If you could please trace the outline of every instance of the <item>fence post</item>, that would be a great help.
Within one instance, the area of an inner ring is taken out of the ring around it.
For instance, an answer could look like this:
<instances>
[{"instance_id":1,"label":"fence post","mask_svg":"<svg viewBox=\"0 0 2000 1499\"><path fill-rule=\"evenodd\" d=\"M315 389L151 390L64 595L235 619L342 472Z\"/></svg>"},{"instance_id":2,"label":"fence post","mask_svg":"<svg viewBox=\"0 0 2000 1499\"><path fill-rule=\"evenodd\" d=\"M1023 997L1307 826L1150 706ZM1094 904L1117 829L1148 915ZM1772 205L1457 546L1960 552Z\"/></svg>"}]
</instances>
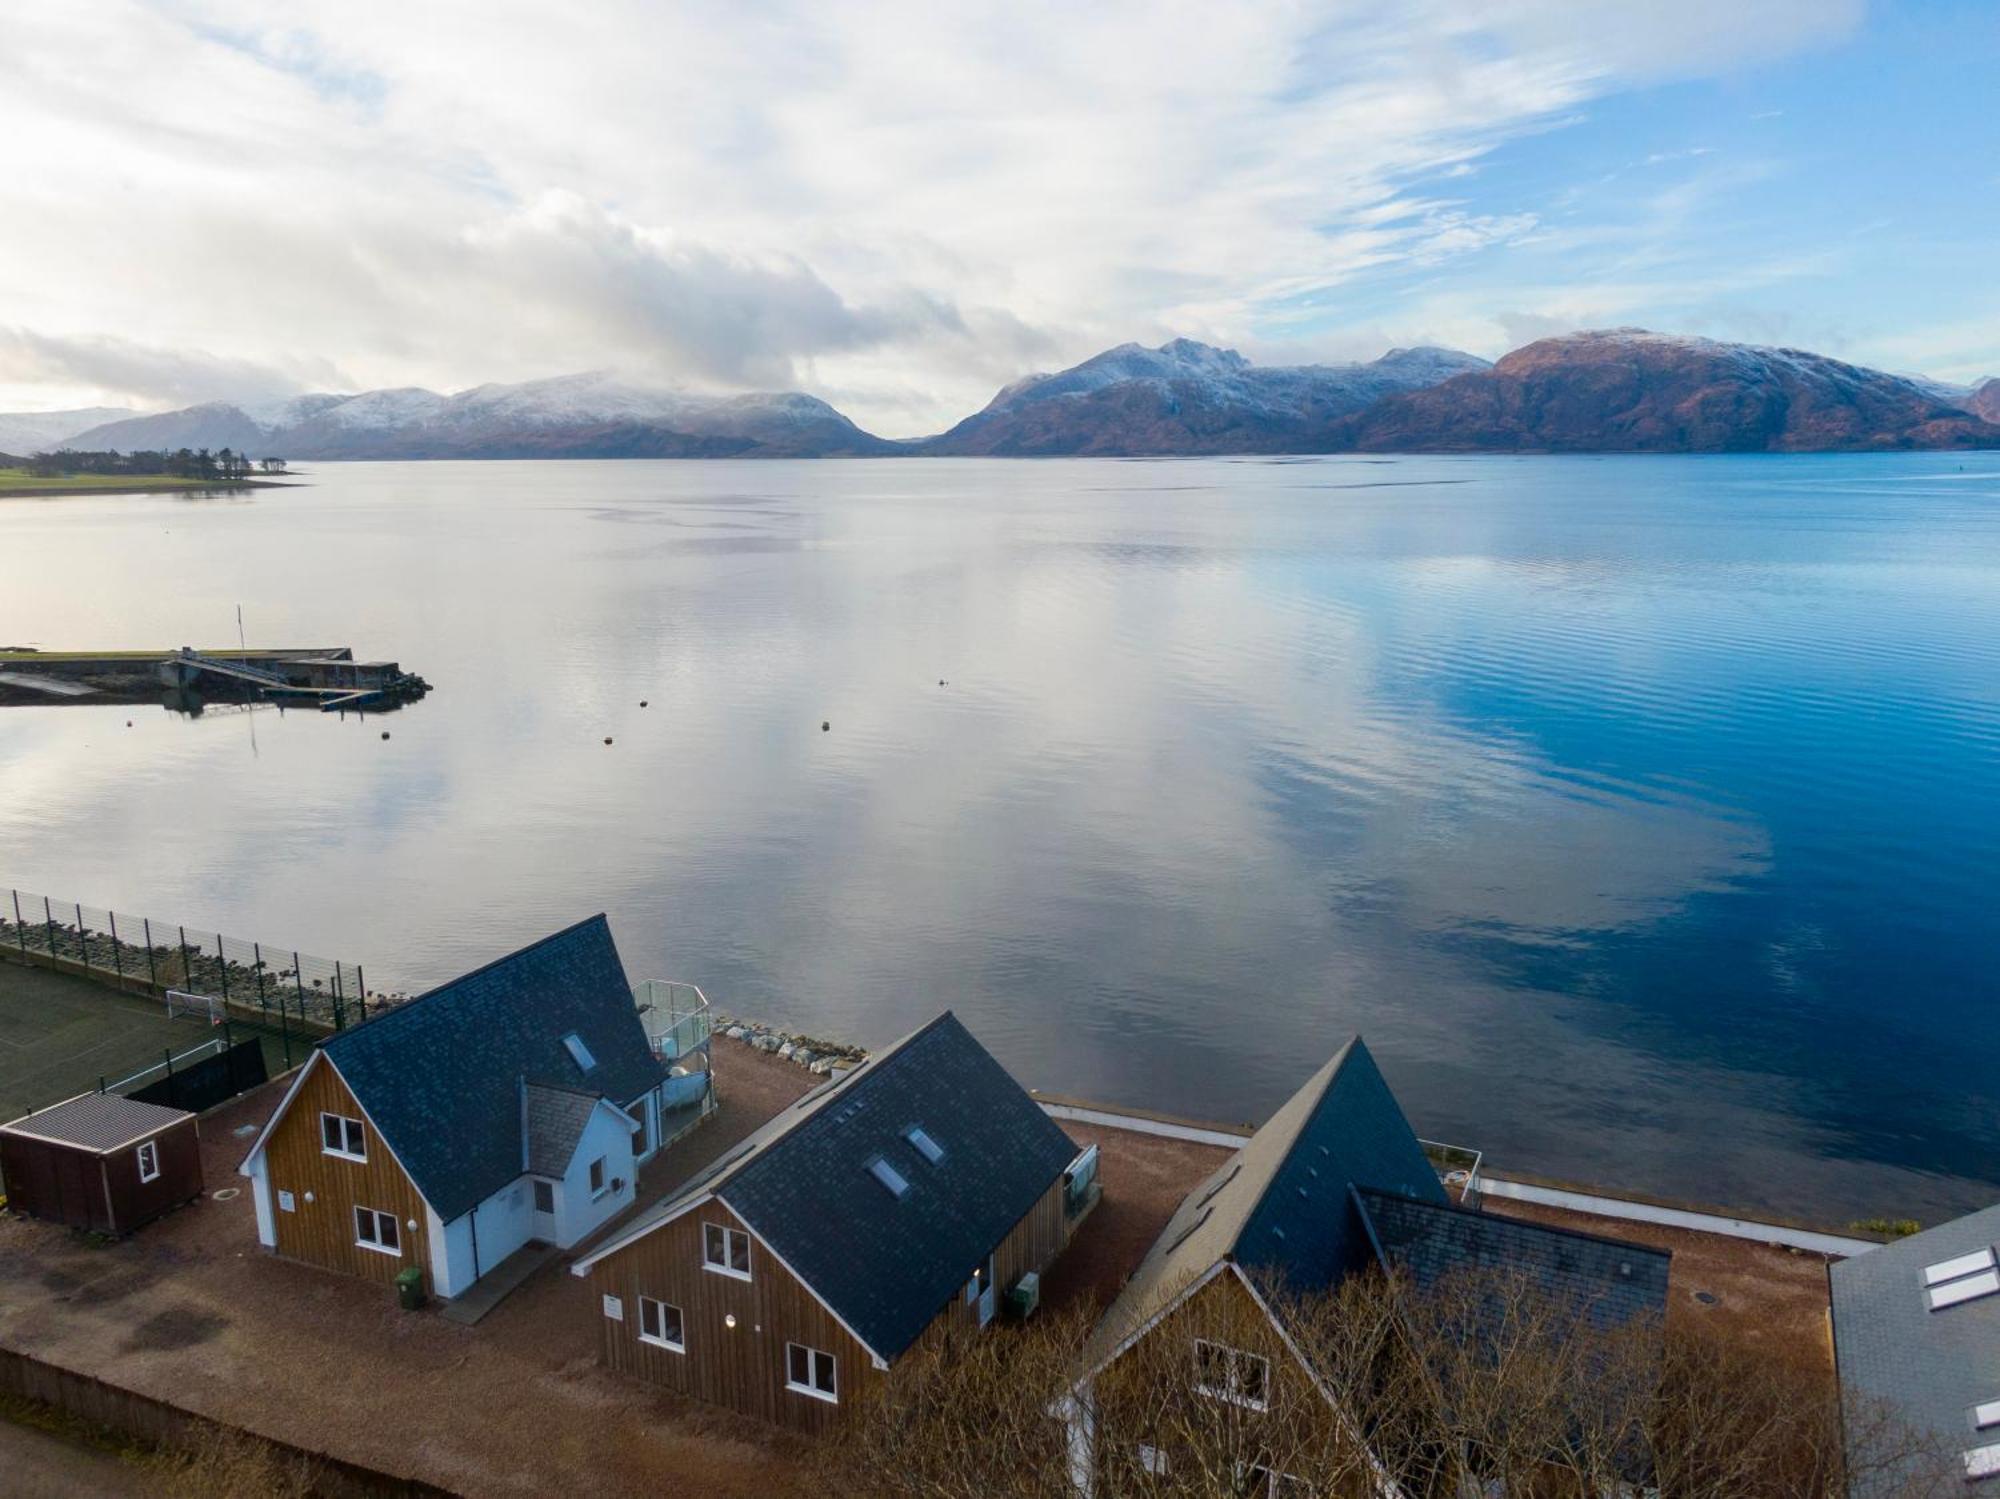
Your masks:
<instances>
[{"instance_id":1,"label":"fence post","mask_svg":"<svg viewBox=\"0 0 2000 1499\"><path fill-rule=\"evenodd\" d=\"M150 988L157 992L159 988L156 969L154 946L151 936L149 918L142 918L147 955L149 982Z\"/></svg>"},{"instance_id":2,"label":"fence post","mask_svg":"<svg viewBox=\"0 0 2000 1499\"><path fill-rule=\"evenodd\" d=\"M304 1017L305 996L302 967L299 952L294 950L294 972L295 990L299 1001L301 1017ZM283 1006L281 1000L281 1019L283 1014Z\"/></svg>"},{"instance_id":3,"label":"fence post","mask_svg":"<svg viewBox=\"0 0 2000 1499\"><path fill-rule=\"evenodd\" d=\"M80 903L74 903L80 952L83 964L87 974L91 967L88 949L87 931L82 914Z\"/></svg>"},{"instance_id":4,"label":"fence post","mask_svg":"<svg viewBox=\"0 0 2000 1499\"><path fill-rule=\"evenodd\" d=\"M265 996L265 986L264 963L261 957L261 945L253 941L253 971L256 977L260 1009L268 1010L268 1006Z\"/></svg>"},{"instance_id":5,"label":"fence post","mask_svg":"<svg viewBox=\"0 0 2000 1499\"><path fill-rule=\"evenodd\" d=\"M52 911L49 898L44 896L45 914L45 925L49 956L53 960L56 954L54 929Z\"/></svg>"},{"instance_id":6,"label":"fence post","mask_svg":"<svg viewBox=\"0 0 2000 1499\"><path fill-rule=\"evenodd\" d=\"M15 917L15 922L18 942L22 953L25 959L27 951L25 939L25 923L20 907L18 890L10 887Z\"/></svg>"},{"instance_id":7,"label":"fence post","mask_svg":"<svg viewBox=\"0 0 2000 1499\"><path fill-rule=\"evenodd\" d=\"M113 948L114 970L122 990L122 945L118 937L114 910L107 909Z\"/></svg>"},{"instance_id":8,"label":"fence post","mask_svg":"<svg viewBox=\"0 0 2000 1499\"><path fill-rule=\"evenodd\" d=\"M337 1031L342 1028L344 1001L343 966L340 961L336 959L334 981L331 999L331 1007L334 1027Z\"/></svg>"},{"instance_id":9,"label":"fence post","mask_svg":"<svg viewBox=\"0 0 2000 1499\"><path fill-rule=\"evenodd\" d=\"M291 1053L288 1016L281 1001L280 1007L281 1025L281 1033L286 1069L289 1070L291 1066Z\"/></svg>"},{"instance_id":10,"label":"fence post","mask_svg":"<svg viewBox=\"0 0 2000 1499\"><path fill-rule=\"evenodd\" d=\"M172 1079L172 1063L173 1057L170 1047L163 1049L163 1055L165 1059L165 1074L168 1079Z\"/></svg>"},{"instance_id":11,"label":"fence post","mask_svg":"<svg viewBox=\"0 0 2000 1499\"><path fill-rule=\"evenodd\" d=\"M183 960L183 984L193 991L192 965L186 938L185 926L178 927L180 949Z\"/></svg>"},{"instance_id":12,"label":"fence post","mask_svg":"<svg viewBox=\"0 0 2000 1499\"><path fill-rule=\"evenodd\" d=\"M365 1021L368 1013L367 1006L367 993L364 972L361 965L357 963L356 968L359 1012L361 1020Z\"/></svg>"}]
</instances>

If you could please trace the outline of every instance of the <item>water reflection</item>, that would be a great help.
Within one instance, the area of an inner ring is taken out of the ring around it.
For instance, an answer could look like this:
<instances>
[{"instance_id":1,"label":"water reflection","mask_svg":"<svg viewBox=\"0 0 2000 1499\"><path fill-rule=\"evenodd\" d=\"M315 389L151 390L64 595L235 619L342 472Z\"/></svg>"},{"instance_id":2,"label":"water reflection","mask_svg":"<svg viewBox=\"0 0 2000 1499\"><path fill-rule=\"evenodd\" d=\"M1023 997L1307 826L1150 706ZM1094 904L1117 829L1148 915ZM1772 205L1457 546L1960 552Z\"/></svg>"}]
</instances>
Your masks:
<instances>
[{"instance_id":1,"label":"water reflection","mask_svg":"<svg viewBox=\"0 0 2000 1499\"><path fill-rule=\"evenodd\" d=\"M633 973L696 979L731 1008L878 1043L951 1004L1033 1085L1218 1117L1258 1119L1352 1028L1363 1028L1423 1128L1528 1168L1827 1216L1941 1211L1992 1195L2000 1083L1965 1061L2000 1044L1982 880L1996 857L1998 475L1958 474L1959 457L1860 458L325 465L305 488L218 510L153 498L0 512L0 638L85 647L212 636L237 600L261 639L334 639L415 661L446 687L384 740L310 715L258 716L259 751L211 722L36 708L0 716L0 877L364 955L372 974L428 983L589 910L608 909Z\"/></svg>"}]
</instances>

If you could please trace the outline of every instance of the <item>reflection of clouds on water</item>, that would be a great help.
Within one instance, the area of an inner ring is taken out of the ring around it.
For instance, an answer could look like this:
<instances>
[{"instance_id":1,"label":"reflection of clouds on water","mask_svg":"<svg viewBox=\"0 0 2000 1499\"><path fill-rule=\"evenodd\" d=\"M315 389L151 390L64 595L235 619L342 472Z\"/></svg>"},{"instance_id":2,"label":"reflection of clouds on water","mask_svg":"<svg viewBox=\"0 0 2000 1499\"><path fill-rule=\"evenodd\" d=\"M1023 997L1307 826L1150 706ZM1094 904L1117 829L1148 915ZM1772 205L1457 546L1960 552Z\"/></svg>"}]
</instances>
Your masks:
<instances>
[{"instance_id":1,"label":"reflection of clouds on water","mask_svg":"<svg viewBox=\"0 0 2000 1499\"><path fill-rule=\"evenodd\" d=\"M378 982L430 983L591 910L608 909L632 973L695 979L730 1006L877 1043L951 1004L1035 1085L1224 1118L1260 1117L1351 1029L1365 1029L1423 1129L1491 1148L1516 1164L1740 1201L1944 1201L1965 1187L1920 1174L2000 1139L1991 1092L1952 1103L1906 1081L1886 1109L1836 1022L1862 1002L1845 974L1880 913L1839 904L1862 856L1875 905L1895 906L1888 870L1943 901L1993 842L1969 811L1955 847L1903 846L1868 819L1913 753L1955 753L1963 785L1992 763L1992 650L1975 631L1989 570L1962 533L1933 555L1903 521L1886 576L1869 526L1741 517L1757 465L1410 460L1402 493L1306 493L1296 464L868 463L756 465L698 464L328 465L318 488L157 529L155 501L0 537L0 590L44 638L112 644L214 637L215 597L243 598L253 636L396 655L439 686L417 709L362 727L263 714L253 761L241 726L66 709L0 714L0 875L363 959ZM1935 1040L1916 1026L1874 1026L1905 1080L1935 1071ZM78 558L104 586L80 597L60 569L22 565L23 548ZM1811 747L1870 722L1882 736L1863 756L1812 760ZM1350 462L1314 460L1314 479L1337 485ZM1617 501L1586 503L1611 473Z\"/></svg>"}]
</instances>

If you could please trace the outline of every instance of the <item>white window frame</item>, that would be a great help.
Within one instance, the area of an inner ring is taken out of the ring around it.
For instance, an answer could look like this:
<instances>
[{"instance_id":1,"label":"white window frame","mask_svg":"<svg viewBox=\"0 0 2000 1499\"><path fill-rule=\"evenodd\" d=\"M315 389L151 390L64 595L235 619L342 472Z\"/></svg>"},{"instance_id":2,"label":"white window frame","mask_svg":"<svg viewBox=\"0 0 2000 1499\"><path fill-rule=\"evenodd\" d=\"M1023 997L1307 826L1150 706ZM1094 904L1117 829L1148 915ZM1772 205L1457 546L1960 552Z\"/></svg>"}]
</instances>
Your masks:
<instances>
[{"instance_id":1,"label":"white window frame","mask_svg":"<svg viewBox=\"0 0 2000 1499\"><path fill-rule=\"evenodd\" d=\"M640 1312L638 1341L681 1354L686 1352L686 1334L684 1310L680 1307L643 1294L638 1297ZM669 1309L673 1311L680 1330L679 1341L670 1339L665 1335L664 1311ZM649 1314L652 1319L657 1321L661 1331L657 1334L648 1330Z\"/></svg>"},{"instance_id":2,"label":"white window frame","mask_svg":"<svg viewBox=\"0 0 2000 1499\"><path fill-rule=\"evenodd\" d=\"M878 1154L868 1161L865 1168L875 1181L895 1199L900 1200L908 1193L910 1186L908 1179L890 1162Z\"/></svg>"},{"instance_id":3,"label":"white window frame","mask_svg":"<svg viewBox=\"0 0 2000 1499\"><path fill-rule=\"evenodd\" d=\"M1270 1360L1266 1357L1208 1339L1196 1338L1194 1342L1195 1389L1203 1395L1256 1411L1268 1410L1271 1372ZM1204 1360L1203 1349L1209 1349L1220 1356L1228 1387L1220 1388L1202 1383ZM1262 1398L1243 1393L1245 1382L1239 1372L1242 1365L1239 1361L1253 1361L1262 1367Z\"/></svg>"},{"instance_id":4,"label":"white window frame","mask_svg":"<svg viewBox=\"0 0 2000 1499\"><path fill-rule=\"evenodd\" d=\"M590 1186L590 1194L593 1201L600 1199L611 1190L611 1180L608 1169L608 1157L599 1157L591 1162L588 1171L590 1176L597 1178L596 1182Z\"/></svg>"},{"instance_id":5,"label":"white window frame","mask_svg":"<svg viewBox=\"0 0 2000 1499\"><path fill-rule=\"evenodd\" d=\"M402 1255L401 1243L402 1225L392 1213L357 1205L353 1208L356 1246L401 1259ZM363 1214L367 1214L376 1238L365 1237L362 1231ZM380 1242L383 1223L387 1225L394 1244Z\"/></svg>"},{"instance_id":6,"label":"white window frame","mask_svg":"<svg viewBox=\"0 0 2000 1499\"><path fill-rule=\"evenodd\" d=\"M319 1117L322 1147L322 1154L358 1163L367 1162L366 1131L365 1121L330 1111L320 1111ZM340 1125L339 1132L343 1147L337 1149L327 1143L327 1124L330 1119ZM361 1147L358 1151L351 1148L358 1137Z\"/></svg>"},{"instance_id":7,"label":"white window frame","mask_svg":"<svg viewBox=\"0 0 2000 1499\"><path fill-rule=\"evenodd\" d=\"M565 1035L562 1040L566 1050L581 1071L587 1074L595 1069L597 1064L593 1055L579 1033L572 1032Z\"/></svg>"},{"instance_id":8,"label":"white window frame","mask_svg":"<svg viewBox=\"0 0 2000 1499\"><path fill-rule=\"evenodd\" d=\"M1280 1470L1267 1461L1259 1462L1238 1462L1235 1469L1238 1491L1253 1499L1285 1499L1289 1494L1310 1492L1304 1480ZM1264 1477L1260 1487L1250 1488L1245 1486L1260 1472Z\"/></svg>"},{"instance_id":9,"label":"white window frame","mask_svg":"<svg viewBox=\"0 0 2000 1499\"><path fill-rule=\"evenodd\" d=\"M707 1271L746 1281L752 1280L750 1235L745 1231L709 1220L702 1220L703 1266ZM742 1240L745 1268L740 1270L733 1267L731 1250L734 1240ZM711 1256L710 1243L711 1232L721 1234L724 1259L719 1263Z\"/></svg>"},{"instance_id":10,"label":"white window frame","mask_svg":"<svg viewBox=\"0 0 2000 1499\"><path fill-rule=\"evenodd\" d=\"M135 1152L141 1184L157 1180L161 1174L157 1140L149 1140L141 1143Z\"/></svg>"},{"instance_id":11,"label":"white window frame","mask_svg":"<svg viewBox=\"0 0 2000 1499\"><path fill-rule=\"evenodd\" d=\"M786 1387L788 1391L833 1404L839 1404L837 1361L836 1355L802 1344L790 1341L786 1345ZM804 1353L808 1361L808 1375L812 1383L801 1384L792 1377L792 1358L794 1349ZM817 1383L820 1359L825 1361L830 1388L822 1389Z\"/></svg>"},{"instance_id":12,"label":"white window frame","mask_svg":"<svg viewBox=\"0 0 2000 1499\"><path fill-rule=\"evenodd\" d=\"M934 1166L941 1164L946 1154L945 1148L922 1125L912 1124L903 1131L904 1138L927 1163Z\"/></svg>"},{"instance_id":13,"label":"white window frame","mask_svg":"<svg viewBox=\"0 0 2000 1499\"><path fill-rule=\"evenodd\" d=\"M1140 1471L1152 1476L1165 1477L1169 1472L1169 1459L1166 1450L1160 1447L1140 1442L1137 1446L1137 1463Z\"/></svg>"}]
</instances>

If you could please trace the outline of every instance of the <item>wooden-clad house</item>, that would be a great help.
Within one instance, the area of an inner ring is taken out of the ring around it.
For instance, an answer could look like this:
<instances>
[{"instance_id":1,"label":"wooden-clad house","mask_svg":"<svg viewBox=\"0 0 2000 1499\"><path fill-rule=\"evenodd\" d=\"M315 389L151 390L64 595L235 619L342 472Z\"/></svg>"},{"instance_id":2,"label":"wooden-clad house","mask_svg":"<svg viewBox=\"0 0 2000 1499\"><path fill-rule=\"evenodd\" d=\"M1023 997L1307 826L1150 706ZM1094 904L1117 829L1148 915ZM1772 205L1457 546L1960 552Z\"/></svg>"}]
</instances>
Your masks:
<instances>
[{"instance_id":1,"label":"wooden-clad house","mask_svg":"<svg viewBox=\"0 0 2000 1499\"><path fill-rule=\"evenodd\" d=\"M175 1207L199 1197L204 1185L196 1115L114 1094L87 1093L0 1126L0 1171L9 1207L43 1219L121 1237Z\"/></svg>"},{"instance_id":2,"label":"wooden-clad house","mask_svg":"<svg viewBox=\"0 0 2000 1499\"><path fill-rule=\"evenodd\" d=\"M1331 1395L1286 1324L1287 1293L1328 1289L1369 1266L1390 1270L1414 1295L1459 1271L1488 1268L1523 1278L1603 1324L1664 1316L1669 1259L1667 1252L1454 1205L1362 1040L1356 1035L1320 1069L1221 1167L1186 1197L1092 1335L1068 1408L1072 1477L1080 1494L1115 1491L1118 1474L1171 1472L1172 1441L1147 1427L1146 1413L1120 1409L1114 1366L1142 1343L1184 1369L1192 1397L1223 1403L1238 1420L1255 1421L1261 1412ZM1286 1499L1306 1486L1272 1465L1250 1466L1241 1491L1258 1499Z\"/></svg>"},{"instance_id":3,"label":"wooden-clad house","mask_svg":"<svg viewBox=\"0 0 2000 1499\"><path fill-rule=\"evenodd\" d=\"M978 1329L1011 1306L1017 1316L1031 1312L1042 1274L1095 1200L1094 1153L1079 1149L949 1012L779 1114L608 1243L571 1267L591 1284L607 1365L697 1397L809 1432L827 1427L869 1382L880 1378L926 1334L945 1328Z\"/></svg>"},{"instance_id":4,"label":"wooden-clad house","mask_svg":"<svg viewBox=\"0 0 2000 1499\"><path fill-rule=\"evenodd\" d=\"M603 915L564 930L318 1044L239 1169L252 1180L260 1243L277 1254L385 1282L409 1266L421 1267L433 1295L453 1297L533 1240L567 1248L633 1202L636 1165L703 1116L708 1079L671 1076L669 1063L654 1054Z\"/></svg>"}]
</instances>

